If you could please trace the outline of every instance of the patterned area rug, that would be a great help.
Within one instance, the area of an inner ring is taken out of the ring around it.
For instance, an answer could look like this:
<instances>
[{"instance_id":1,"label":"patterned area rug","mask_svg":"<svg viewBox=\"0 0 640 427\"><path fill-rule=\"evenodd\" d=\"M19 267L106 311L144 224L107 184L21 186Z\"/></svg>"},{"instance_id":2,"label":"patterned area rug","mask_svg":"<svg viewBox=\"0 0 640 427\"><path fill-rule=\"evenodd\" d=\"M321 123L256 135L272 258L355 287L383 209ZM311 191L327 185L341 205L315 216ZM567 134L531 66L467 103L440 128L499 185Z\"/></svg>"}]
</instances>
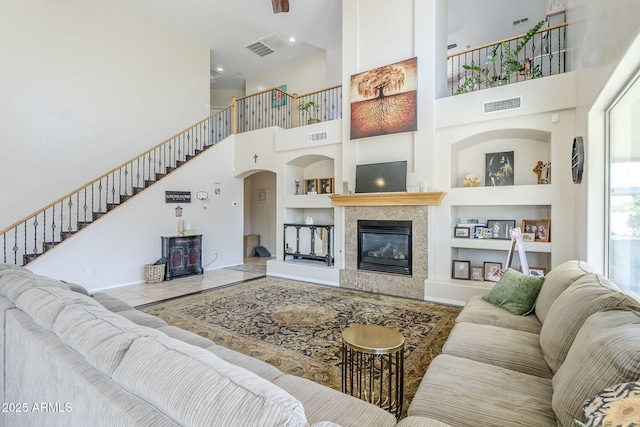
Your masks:
<instances>
[{"instance_id":1,"label":"patterned area rug","mask_svg":"<svg viewBox=\"0 0 640 427\"><path fill-rule=\"evenodd\" d=\"M170 324L194 332L219 344L267 362L284 372L312 380L341 391L341 330L354 324L377 324L399 331L405 338L405 392L404 413L413 397L430 361L440 352L459 312L459 308L420 301L267 277L147 306L140 310L161 318Z\"/></svg>"}]
</instances>

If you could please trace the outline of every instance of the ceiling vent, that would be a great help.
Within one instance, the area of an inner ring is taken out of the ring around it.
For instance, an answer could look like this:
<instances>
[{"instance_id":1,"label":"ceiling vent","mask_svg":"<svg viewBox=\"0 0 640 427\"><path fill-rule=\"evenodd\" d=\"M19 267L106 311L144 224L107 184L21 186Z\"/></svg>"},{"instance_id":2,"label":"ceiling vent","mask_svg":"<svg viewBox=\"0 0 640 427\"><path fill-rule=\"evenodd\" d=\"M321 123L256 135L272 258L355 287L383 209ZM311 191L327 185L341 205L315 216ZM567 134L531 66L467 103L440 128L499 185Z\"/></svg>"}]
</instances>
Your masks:
<instances>
[{"instance_id":1,"label":"ceiling vent","mask_svg":"<svg viewBox=\"0 0 640 427\"><path fill-rule=\"evenodd\" d=\"M491 101L483 102L483 114L488 114L492 113L518 109L522 108L522 96L515 97L506 99Z\"/></svg>"},{"instance_id":2,"label":"ceiling vent","mask_svg":"<svg viewBox=\"0 0 640 427\"><path fill-rule=\"evenodd\" d=\"M268 55L288 46L290 45L285 39L276 33L272 33L256 41L245 46L248 49L256 54L261 57Z\"/></svg>"}]
</instances>

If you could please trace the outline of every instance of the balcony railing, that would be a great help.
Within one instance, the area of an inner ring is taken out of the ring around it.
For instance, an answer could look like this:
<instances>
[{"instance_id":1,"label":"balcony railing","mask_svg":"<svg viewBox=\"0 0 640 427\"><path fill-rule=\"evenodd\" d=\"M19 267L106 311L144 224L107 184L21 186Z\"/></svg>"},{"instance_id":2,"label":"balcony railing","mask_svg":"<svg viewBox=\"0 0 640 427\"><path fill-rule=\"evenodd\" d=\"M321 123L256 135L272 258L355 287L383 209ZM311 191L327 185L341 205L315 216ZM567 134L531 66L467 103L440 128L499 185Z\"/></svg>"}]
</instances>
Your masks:
<instances>
[{"instance_id":1,"label":"balcony railing","mask_svg":"<svg viewBox=\"0 0 640 427\"><path fill-rule=\"evenodd\" d=\"M460 52L448 56L448 93L452 95L480 90L490 87L558 74L565 72L566 32L567 23L563 23L553 26L541 28L527 40L526 34ZM517 55L509 55L517 51Z\"/></svg>"}]
</instances>

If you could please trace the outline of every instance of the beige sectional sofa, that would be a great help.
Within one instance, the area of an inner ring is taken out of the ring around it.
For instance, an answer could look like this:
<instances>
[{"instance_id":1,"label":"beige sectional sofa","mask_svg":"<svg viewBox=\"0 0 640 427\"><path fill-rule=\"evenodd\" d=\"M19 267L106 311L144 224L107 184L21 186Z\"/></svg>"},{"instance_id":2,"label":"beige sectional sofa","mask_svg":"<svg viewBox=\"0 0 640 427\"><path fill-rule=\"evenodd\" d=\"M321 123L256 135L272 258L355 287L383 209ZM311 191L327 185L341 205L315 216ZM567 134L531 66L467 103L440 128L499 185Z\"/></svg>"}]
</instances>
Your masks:
<instances>
[{"instance_id":1,"label":"beige sectional sofa","mask_svg":"<svg viewBox=\"0 0 640 427\"><path fill-rule=\"evenodd\" d=\"M227 348L132 308L128 304L100 292L90 297L83 287L36 275L23 268L0 264L1 395L5 406L0 413L0 426L314 426L318 427L353 426L379 427L516 426L570 426L573 419L579 417L583 402L607 386L640 379L640 309L637 302L621 293L614 284L595 274L582 262L570 261L550 271L537 299L534 315L516 316L477 297L467 303L441 353L430 365L404 419L397 423L393 415L365 402L304 379L285 374L270 365Z\"/></svg>"},{"instance_id":2,"label":"beige sectional sofa","mask_svg":"<svg viewBox=\"0 0 640 427\"><path fill-rule=\"evenodd\" d=\"M540 427L553 426L570 427L575 419L581 419L584 402L611 385L640 380L640 307L637 301L621 292L615 284L592 271L583 261L569 261L553 269L547 275L536 301L534 314L519 317L487 302L481 297L473 297L462 310L441 354L432 361L408 410L409 417L400 423L403 427L410 426L412 421L427 417L458 427L523 426Z\"/></svg>"},{"instance_id":3,"label":"beige sectional sofa","mask_svg":"<svg viewBox=\"0 0 640 427\"><path fill-rule=\"evenodd\" d=\"M159 319L136 310L121 301L99 293L90 298L82 287L35 275L23 268L0 264L1 353L3 409L0 413L0 426L154 426L319 426L395 426L397 421L393 415L373 405L310 381L285 374L268 364L215 344L207 339L172 326Z\"/></svg>"}]
</instances>

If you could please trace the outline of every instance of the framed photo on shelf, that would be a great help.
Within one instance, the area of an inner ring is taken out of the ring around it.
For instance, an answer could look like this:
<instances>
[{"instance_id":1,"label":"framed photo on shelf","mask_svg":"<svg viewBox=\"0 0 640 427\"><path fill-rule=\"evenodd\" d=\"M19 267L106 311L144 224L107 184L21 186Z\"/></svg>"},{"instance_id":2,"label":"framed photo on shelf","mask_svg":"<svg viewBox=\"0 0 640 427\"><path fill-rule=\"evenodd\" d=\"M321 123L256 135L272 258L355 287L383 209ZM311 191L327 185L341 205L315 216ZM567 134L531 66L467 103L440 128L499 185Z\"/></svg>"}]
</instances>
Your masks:
<instances>
[{"instance_id":1,"label":"framed photo on shelf","mask_svg":"<svg viewBox=\"0 0 640 427\"><path fill-rule=\"evenodd\" d=\"M522 236L523 242L534 242L535 240L535 234L530 232L528 233L522 233Z\"/></svg>"},{"instance_id":2,"label":"framed photo on shelf","mask_svg":"<svg viewBox=\"0 0 640 427\"><path fill-rule=\"evenodd\" d=\"M470 280L471 267L470 266L470 261L454 260L452 266L452 278L455 279Z\"/></svg>"},{"instance_id":3,"label":"framed photo on shelf","mask_svg":"<svg viewBox=\"0 0 640 427\"><path fill-rule=\"evenodd\" d=\"M487 227L491 233L491 238L496 239L511 239L511 232L515 226L515 220L487 220Z\"/></svg>"},{"instance_id":4,"label":"framed photo on shelf","mask_svg":"<svg viewBox=\"0 0 640 427\"><path fill-rule=\"evenodd\" d=\"M476 225L473 230L474 234L473 237L477 239L480 239L487 238L489 230L485 225Z\"/></svg>"},{"instance_id":5,"label":"framed photo on shelf","mask_svg":"<svg viewBox=\"0 0 640 427\"><path fill-rule=\"evenodd\" d=\"M514 151L507 152L487 153L485 155L485 186L499 186L514 185Z\"/></svg>"},{"instance_id":6,"label":"framed photo on shelf","mask_svg":"<svg viewBox=\"0 0 640 427\"><path fill-rule=\"evenodd\" d=\"M470 236L471 229L468 227L454 227L454 237L459 238L469 238Z\"/></svg>"},{"instance_id":7,"label":"framed photo on shelf","mask_svg":"<svg viewBox=\"0 0 640 427\"><path fill-rule=\"evenodd\" d=\"M550 220L522 220L522 233L533 233L535 242L550 242Z\"/></svg>"},{"instance_id":8,"label":"framed photo on shelf","mask_svg":"<svg viewBox=\"0 0 640 427\"><path fill-rule=\"evenodd\" d=\"M536 267L529 267L529 275L532 276L541 277L545 276L547 271L546 268Z\"/></svg>"},{"instance_id":9,"label":"framed photo on shelf","mask_svg":"<svg viewBox=\"0 0 640 427\"><path fill-rule=\"evenodd\" d=\"M330 194L334 193L334 179L332 178L321 178L317 180L318 182L317 188L319 194Z\"/></svg>"},{"instance_id":10,"label":"framed photo on shelf","mask_svg":"<svg viewBox=\"0 0 640 427\"><path fill-rule=\"evenodd\" d=\"M502 263L498 262L486 262L486 260L483 264L484 276L484 281L496 281L495 276L500 274L500 270L502 269Z\"/></svg>"},{"instance_id":11,"label":"framed photo on shelf","mask_svg":"<svg viewBox=\"0 0 640 427\"><path fill-rule=\"evenodd\" d=\"M305 179L304 182L305 186L304 187L305 194L317 194L318 183L316 179Z\"/></svg>"},{"instance_id":12,"label":"framed photo on shelf","mask_svg":"<svg viewBox=\"0 0 640 427\"><path fill-rule=\"evenodd\" d=\"M471 280L480 281L484 281L484 270L482 266L472 266L471 269Z\"/></svg>"}]
</instances>

